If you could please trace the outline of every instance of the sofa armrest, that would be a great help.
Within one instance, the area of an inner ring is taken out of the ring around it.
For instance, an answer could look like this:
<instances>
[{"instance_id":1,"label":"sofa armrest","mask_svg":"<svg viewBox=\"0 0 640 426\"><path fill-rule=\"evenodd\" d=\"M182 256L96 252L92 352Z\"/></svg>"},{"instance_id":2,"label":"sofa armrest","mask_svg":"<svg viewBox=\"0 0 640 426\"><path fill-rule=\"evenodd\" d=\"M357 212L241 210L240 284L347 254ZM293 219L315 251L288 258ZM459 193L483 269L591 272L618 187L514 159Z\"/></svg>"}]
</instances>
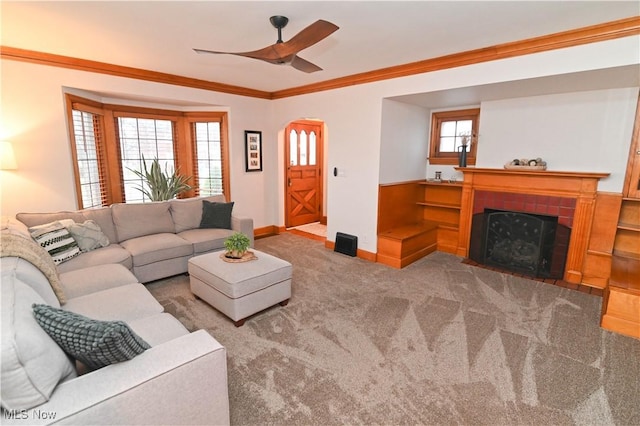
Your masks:
<instances>
[{"instance_id":1,"label":"sofa armrest","mask_svg":"<svg viewBox=\"0 0 640 426\"><path fill-rule=\"evenodd\" d=\"M254 247L254 235L253 220L252 218L233 216L232 214L231 220L232 230L244 233L246 235L250 238L251 244L250 242L250 247Z\"/></svg>"},{"instance_id":2,"label":"sofa armrest","mask_svg":"<svg viewBox=\"0 0 640 426\"><path fill-rule=\"evenodd\" d=\"M102 368L58 385L48 402L7 420L5 415L2 424L114 424L130 425L141 424L230 424L227 378L226 349L203 329L151 348L131 360Z\"/></svg>"}]
</instances>

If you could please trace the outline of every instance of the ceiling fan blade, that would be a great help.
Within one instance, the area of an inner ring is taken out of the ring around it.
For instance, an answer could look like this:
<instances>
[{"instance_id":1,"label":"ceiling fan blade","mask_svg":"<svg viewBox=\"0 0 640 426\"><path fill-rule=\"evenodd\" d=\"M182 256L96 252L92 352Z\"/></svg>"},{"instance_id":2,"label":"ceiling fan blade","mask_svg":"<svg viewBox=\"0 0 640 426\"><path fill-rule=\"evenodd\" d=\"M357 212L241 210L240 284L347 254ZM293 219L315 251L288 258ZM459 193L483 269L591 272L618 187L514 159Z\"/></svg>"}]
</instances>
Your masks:
<instances>
[{"instance_id":1,"label":"ceiling fan blade","mask_svg":"<svg viewBox=\"0 0 640 426\"><path fill-rule=\"evenodd\" d=\"M199 54L227 54L251 58L268 62L274 64L288 64L301 71L309 73L323 70L321 68L297 56L298 52L309 47L325 38L329 35L336 31L339 27L325 20L318 20L301 31L292 38L286 42L279 42L258 50L246 52L225 52L194 48L193 50Z\"/></svg>"},{"instance_id":2,"label":"ceiling fan blade","mask_svg":"<svg viewBox=\"0 0 640 426\"><path fill-rule=\"evenodd\" d=\"M277 61L281 60L281 56L279 54L274 48L275 44L261 49L253 51L245 52L228 52L208 50L204 49L200 49L194 48L194 51L200 54L227 54L240 56L252 58L277 63Z\"/></svg>"},{"instance_id":3,"label":"ceiling fan blade","mask_svg":"<svg viewBox=\"0 0 640 426\"><path fill-rule=\"evenodd\" d=\"M293 58L290 65L298 70L308 73L310 73L323 70L320 67L303 59L296 55Z\"/></svg>"},{"instance_id":4,"label":"ceiling fan blade","mask_svg":"<svg viewBox=\"0 0 640 426\"><path fill-rule=\"evenodd\" d=\"M309 47L317 43L339 29L339 27L332 23L324 20L318 20L301 31L289 40L283 43L279 43L273 46L278 52L281 58L296 54L300 51Z\"/></svg>"}]
</instances>

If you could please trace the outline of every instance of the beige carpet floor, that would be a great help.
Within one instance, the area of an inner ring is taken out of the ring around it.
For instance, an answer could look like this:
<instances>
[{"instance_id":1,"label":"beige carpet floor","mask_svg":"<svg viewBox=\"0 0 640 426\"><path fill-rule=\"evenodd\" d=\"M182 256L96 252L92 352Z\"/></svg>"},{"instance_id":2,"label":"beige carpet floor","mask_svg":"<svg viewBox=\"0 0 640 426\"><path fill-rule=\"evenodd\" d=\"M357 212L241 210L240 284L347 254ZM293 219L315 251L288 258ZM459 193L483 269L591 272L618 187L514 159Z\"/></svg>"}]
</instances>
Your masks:
<instances>
[{"instance_id":1,"label":"beige carpet floor","mask_svg":"<svg viewBox=\"0 0 640 426\"><path fill-rule=\"evenodd\" d=\"M324 248L324 243L289 234L256 240L256 248L288 260L293 264L292 299L287 307L276 306L250 318L243 327L235 328L230 320L190 294L185 274L147 285L157 299L190 330L205 328L227 348L231 422L235 425L425 424L508 425L640 425L640 341L603 330L599 326L601 297L462 264L459 257L436 252L401 270L335 253Z\"/></svg>"}]
</instances>

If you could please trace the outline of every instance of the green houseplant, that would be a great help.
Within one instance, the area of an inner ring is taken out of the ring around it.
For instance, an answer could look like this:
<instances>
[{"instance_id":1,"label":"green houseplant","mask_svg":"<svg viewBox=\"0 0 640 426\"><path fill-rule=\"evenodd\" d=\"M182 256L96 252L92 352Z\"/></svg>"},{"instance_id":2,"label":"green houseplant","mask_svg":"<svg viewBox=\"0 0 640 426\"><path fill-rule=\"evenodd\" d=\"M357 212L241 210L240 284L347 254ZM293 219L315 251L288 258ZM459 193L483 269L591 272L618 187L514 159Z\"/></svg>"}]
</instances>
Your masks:
<instances>
[{"instance_id":1,"label":"green houseplant","mask_svg":"<svg viewBox=\"0 0 640 426\"><path fill-rule=\"evenodd\" d=\"M141 171L128 168L145 182L147 187L139 186L136 188L152 201L163 201L173 199L179 194L193 188L186 183L192 178L178 174L178 170L169 172L168 166L165 165L165 171L162 170L158 158L154 158L149 169L147 166L144 156L142 156L142 162L143 170Z\"/></svg>"},{"instance_id":2,"label":"green houseplant","mask_svg":"<svg viewBox=\"0 0 640 426\"><path fill-rule=\"evenodd\" d=\"M225 240L224 244L226 251L225 256L238 259L242 258L248 249L250 245L250 240L248 236L240 232L236 232Z\"/></svg>"}]
</instances>

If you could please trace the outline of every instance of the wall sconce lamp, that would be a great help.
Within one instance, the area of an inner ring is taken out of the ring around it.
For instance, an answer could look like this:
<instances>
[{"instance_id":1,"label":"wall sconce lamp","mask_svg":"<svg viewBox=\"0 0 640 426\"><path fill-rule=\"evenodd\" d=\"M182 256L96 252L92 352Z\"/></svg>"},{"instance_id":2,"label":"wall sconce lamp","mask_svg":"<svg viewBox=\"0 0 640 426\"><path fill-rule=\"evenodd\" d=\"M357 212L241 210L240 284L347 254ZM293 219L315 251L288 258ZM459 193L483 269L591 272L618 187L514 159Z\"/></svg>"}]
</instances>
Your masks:
<instances>
[{"instance_id":1,"label":"wall sconce lamp","mask_svg":"<svg viewBox=\"0 0 640 426\"><path fill-rule=\"evenodd\" d=\"M17 165L13 148L10 142L2 141L0 143L0 170L17 170Z\"/></svg>"}]
</instances>

